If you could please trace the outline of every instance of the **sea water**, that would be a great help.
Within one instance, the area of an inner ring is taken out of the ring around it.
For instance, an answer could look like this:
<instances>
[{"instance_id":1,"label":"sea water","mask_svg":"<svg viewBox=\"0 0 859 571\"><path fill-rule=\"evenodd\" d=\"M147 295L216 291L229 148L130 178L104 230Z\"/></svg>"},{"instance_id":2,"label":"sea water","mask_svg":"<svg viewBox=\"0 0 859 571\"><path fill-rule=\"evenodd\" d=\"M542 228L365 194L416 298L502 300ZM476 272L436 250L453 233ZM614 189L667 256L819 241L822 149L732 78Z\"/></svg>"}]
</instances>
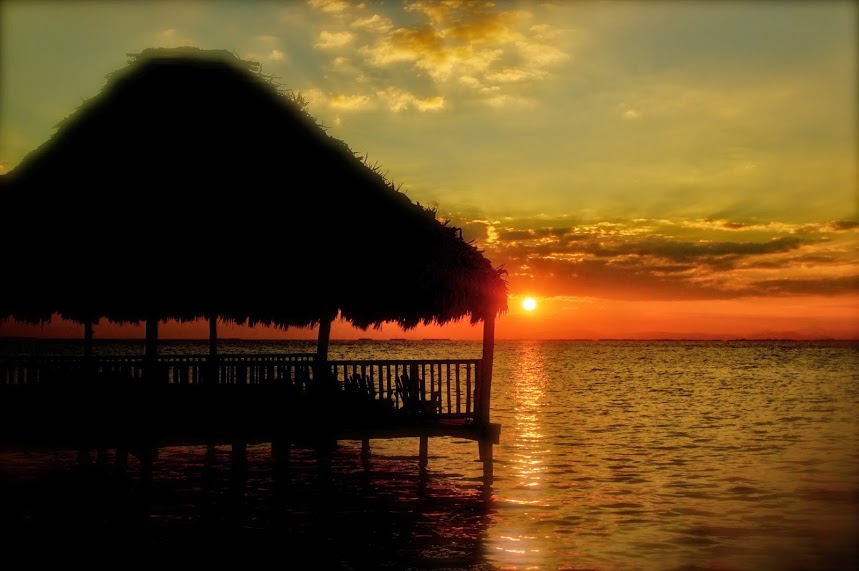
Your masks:
<instances>
[{"instance_id":1,"label":"sea water","mask_svg":"<svg viewBox=\"0 0 859 571\"><path fill-rule=\"evenodd\" d=\"M235 490L229 447L179 447L161 449L142 522L115 507L134 494L136 461L129 466L131 491L109 492L80 483L75 453L43 451L0 452L7 525L61 533L64 526L97 526L107 517L114 529L135 522L136 538L151 545L190 545L204 550L231 543L259 547L281 546L295 557L310 557L314 569L601 570L847 570L859 565L859 344L850 342L742 341L499 341L496 346L491 419L502 424L501 443L495 447L494 478L484 478L476 443L449 438L430 438L428 470L417 468L418 439L372 440L370 458L362 457L360 442L342 441L326 464L312 450L294 449L288 476L277 476L268 444L249 446L244 486ZM436 341L333 341L330 358L480 358L480 342ZM313 342L220 341L221 353L313 352ZM80 342L5 342L0 353L70 354L80 350ZM99 343L96 354L139 354L143 343ZM206 353L206 342L165 342L162 353ZM110 503L110 510L93 515L92 502Z\"/></svg>"}]
</instances>

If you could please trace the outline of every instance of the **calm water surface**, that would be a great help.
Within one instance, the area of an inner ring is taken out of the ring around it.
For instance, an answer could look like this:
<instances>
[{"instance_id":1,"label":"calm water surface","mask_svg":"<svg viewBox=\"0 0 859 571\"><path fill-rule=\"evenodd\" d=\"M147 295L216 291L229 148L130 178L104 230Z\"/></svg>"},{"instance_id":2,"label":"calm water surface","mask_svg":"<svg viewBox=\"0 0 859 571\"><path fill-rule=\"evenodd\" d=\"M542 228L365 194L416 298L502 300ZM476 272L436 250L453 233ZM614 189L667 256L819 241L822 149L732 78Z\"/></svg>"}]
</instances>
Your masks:
<instances>
[{"instance_id":1,"label":"calm water surface","mask_svg":"<svg viewBox=\"0 0 859 571\"><path fill-rule=\"evenodd\" d=\"M146 507L139 506L133 459L130 486L77 471L74 454L50 452L2 453L0 463L7 524L28 530L61 534L70 526L102 526L105 516L117 530L134 525L150 545L186 545L212 549L221 538L258 546L281 545L315 560L311 568L368 569L822 570L854 569L859 562L859 344L835 342L647 342L501 341L496 349L492 419L503 424L500 446L495 447L495 478L484 481L475 442L431 438L429 470L423 473L417 467L418 440L373 441L372 458L362 461L359 442L342 442L326 468L311 450L296 449L289 476L276 475L267 444L250 447L246 487L237 491L228 448L164 448L155 467L155 480ZM480 357L479 343L435 342L334 342L331 358ZM313 351L313 344L222 341L221 352ZM80 350L76 344L17 345L5 342L4 351L56 353ZM165 343L164 353L205 353L204 343ZM142 344L100 344L97 351L142 353Z\"/></svg>"}]
</instances>

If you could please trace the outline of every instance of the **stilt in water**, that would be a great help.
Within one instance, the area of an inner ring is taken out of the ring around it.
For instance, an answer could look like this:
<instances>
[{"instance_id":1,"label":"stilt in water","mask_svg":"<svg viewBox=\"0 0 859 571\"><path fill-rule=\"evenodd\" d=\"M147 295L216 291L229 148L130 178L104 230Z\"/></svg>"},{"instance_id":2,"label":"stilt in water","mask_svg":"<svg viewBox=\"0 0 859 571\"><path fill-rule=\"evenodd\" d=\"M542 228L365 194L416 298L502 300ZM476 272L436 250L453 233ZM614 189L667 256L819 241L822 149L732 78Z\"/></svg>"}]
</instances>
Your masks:
<instances>
[{"instance_id":1,"label":"stilt in water","mask_svg":"<svg viewBox=\"0 0 859 571\"><path fill-rule=\"evenodd\" d=\"M145 382L151 386L158 383L162 380L159 375L157 358L158 354L158 318L153 316L149 316L145 323L144 373Z\"/></svg>"},{"instance_id":2,"label":"stilt in water","mask_svg":"<svg viewBox=\"0 0 859 571\"><path fill-rule=\"evenodd\" d=\"M93 325L92 321L88 320L84 322L84 353L82 365L81 374L78 380L81 385L88 388L92 386L94 373L93 360ZM78 462L81 467L92 465L92 460L90 454L91 448L90 446L93 435L93 428L88 418L84 418L80 425L84 427L83 431L84 435L81 440L81 444L78 450Z\"/></svg>"},{"instance_id":3,"label":"stilt in water","mask_svg":"<svg viewBox=\"0 0 859 571\"><path fill-rule=\"evenodd\" d=\"M209 354L206 369L205 383L215 386L218 382L218 359L217 348L218 344L217 337L217 315L210 315L209 320Z\"/></svg>"},{"instance_id":4,"label":"stilt in water","mask_svg":"<svg viewBox=\"0 0 859 571\"><path fill-rule=\"evenodd\" d=\"M361 453L361 457L363 461L368 461L371 455L370 440L369 438L363 438L362 441Z\"/></svg>"},{"instance_id":5,"label":"stilt in water","mask_svg":"<svg viewBox=\"0 0 859 571\"><path fill-rule=\"evenodd\" d=\"M419 455L419 466L422 470L427 468L428 464L428 436L423 435L420 436Z\"/></svg>"},{"instance_id":6,"label":"stilt in water","mask_svg":"<svg viewBox=\"0 0 859 571\"><path fill-rule=\"evenodd\" d=\"M494 468L493 465L493 445L491 441L487 440L481 440L479 443L479 454L480 460L483 464L483 471L484 477L492 477Z\"/></svg>"},{"instance_id":7,"label":"stilt in water","mask_svg":"<svg viewBox=\"0 0 859 571\"><path fill-rule=\"evenodd\" d=\"M94 383L96 370L95 363L93 356L93 321L87 320L84 325L84 351L82 367L82 380L85 385L91 385Z\"/></svg>"}]
</instances>

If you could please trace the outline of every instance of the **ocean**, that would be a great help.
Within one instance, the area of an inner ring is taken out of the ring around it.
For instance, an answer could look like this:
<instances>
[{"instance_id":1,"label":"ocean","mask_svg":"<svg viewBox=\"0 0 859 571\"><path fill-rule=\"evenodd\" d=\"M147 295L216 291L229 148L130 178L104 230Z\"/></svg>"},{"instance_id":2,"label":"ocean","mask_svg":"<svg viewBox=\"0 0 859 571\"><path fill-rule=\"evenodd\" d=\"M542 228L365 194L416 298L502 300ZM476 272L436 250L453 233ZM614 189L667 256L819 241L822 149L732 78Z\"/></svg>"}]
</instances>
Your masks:
<instances>
[{"instance_id":1,"label":"ocean","mask_svg":"<svg viewBox=\"0 0 859 571\"><path fill-rule=\"evenodd\" d=\"M81 469L73 451L0 451L0 504L5 537L24 545L84 529L125 547L188 548L215 553L234 545L253 553L275 548L291 569L579 570L853 570L859 562L859 342L824 341L498 341L496 348L491 420L502 424L501 443L495 447L494 478L484 479L476 443L447 438L430 438L428 470L418 470L418 439L372 441L370 459L362 458L360 442L342 441L328 463L320 463L314 450L295 449L289 475L276 474L267 444L249 446L245 486L233 487L229 448L179 447L161 449L146 505L140 505L133 457L126 482L96 468ZM330 358L480 358L479 342L435 341L333 341ZM80 351L80 342L0 340L0 353L73 354ZM313 342L220 341L220 352L313 352ZM163 353L206 353L206 342L163 342ZM97 354L142 353L142 343L101 342Z\"/></svg>"}]
</instances>

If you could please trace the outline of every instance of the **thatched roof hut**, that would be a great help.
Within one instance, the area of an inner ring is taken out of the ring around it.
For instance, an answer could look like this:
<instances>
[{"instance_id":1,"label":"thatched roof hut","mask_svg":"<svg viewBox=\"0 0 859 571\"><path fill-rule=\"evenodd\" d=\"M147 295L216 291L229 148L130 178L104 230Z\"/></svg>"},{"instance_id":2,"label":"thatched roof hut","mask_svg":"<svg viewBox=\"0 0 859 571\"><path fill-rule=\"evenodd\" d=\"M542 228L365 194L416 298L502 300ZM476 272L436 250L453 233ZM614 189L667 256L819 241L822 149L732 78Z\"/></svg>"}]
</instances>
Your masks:
<instances>
[{"instance_id":1,"label":"thatched roof hut","mask_svg":"<svg viewBox=\"0 0 859 571\"><path fill-rule=\"evenodd\" d=\"M216 316L233 322L288 327L330 322L337 314L361 329L392 321L404 328L469 319L473 324L506 310L507 290L503 274L452 226L436 219L434 211L414 203L341 141L331 136L304 110L301 99L257 73L255 65L224 51L150 49L131 56L130 65L110 75L104 90L58 124L57 133L0 180L0 244L6 270L0 304L0 317L35 322L46 321L55 313L76 321L138 322L172 318L186 320Z\"/></svg>"}]
</instances>

